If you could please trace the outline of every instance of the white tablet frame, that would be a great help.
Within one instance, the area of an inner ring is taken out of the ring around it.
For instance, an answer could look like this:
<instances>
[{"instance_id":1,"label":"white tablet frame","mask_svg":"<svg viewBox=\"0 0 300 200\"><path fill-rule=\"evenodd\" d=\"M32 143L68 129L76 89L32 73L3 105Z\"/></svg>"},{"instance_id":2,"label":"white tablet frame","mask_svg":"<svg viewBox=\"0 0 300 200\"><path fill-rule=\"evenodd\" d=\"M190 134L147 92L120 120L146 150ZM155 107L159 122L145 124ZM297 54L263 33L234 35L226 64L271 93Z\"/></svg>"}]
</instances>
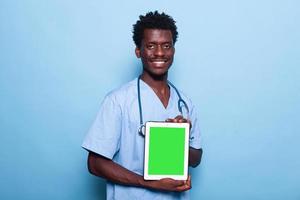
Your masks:
<instances>
[{"instance_id":1,"label":"white tablet frame","mask_svg":"<svg viewBox=\"0 0 300 200\"><path fill-rule=\"evenodd\" d=\"M189 142L190 124L188 123L180 123L160 122L146 122L145 127L145 144L144 165L144 179L147 180L159 180L163 178L171 178L177 180L187 180L188 174L188 166L189 146ZM184 128L185 130L185 135L184 156L184 174L182 175L150 175L148 172L149 154L149 150L150 128L152 127L163 127L180 128Z\"/></svg>"}]
</instances>

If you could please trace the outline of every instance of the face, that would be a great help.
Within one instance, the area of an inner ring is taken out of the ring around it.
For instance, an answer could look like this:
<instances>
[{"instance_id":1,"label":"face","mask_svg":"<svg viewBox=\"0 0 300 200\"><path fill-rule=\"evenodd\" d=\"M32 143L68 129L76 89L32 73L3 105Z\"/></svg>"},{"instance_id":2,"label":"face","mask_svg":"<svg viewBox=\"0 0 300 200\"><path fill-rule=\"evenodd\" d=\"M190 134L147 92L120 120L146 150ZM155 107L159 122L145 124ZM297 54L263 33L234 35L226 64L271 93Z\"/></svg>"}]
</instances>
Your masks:
<instances>
[{"instance_id":1,"label":"face","mask_svg":"<svg viewBox=\"0 0 300 200\"><path fill-rule=\"evenodd\" d=\"M152 76L160 77L166 75L173 61L175 50L173 43L172 34L170 30L150 29L144 29L144 36L141 43L141 47L135 50L137 58L141 58L143 66L143 73L146 73Z\"/></svg>"}]
</instances>

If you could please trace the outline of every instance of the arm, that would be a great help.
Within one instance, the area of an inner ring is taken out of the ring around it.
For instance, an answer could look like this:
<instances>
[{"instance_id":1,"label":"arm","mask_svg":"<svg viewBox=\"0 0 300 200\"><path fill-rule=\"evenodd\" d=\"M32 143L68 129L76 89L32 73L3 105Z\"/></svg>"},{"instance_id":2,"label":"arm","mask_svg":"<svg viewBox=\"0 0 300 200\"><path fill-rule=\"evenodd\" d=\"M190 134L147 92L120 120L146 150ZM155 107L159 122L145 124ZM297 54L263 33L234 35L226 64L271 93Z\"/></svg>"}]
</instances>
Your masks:
<instances>
[{"instance_id":1,"label":"arm","mask_svg":"<svg viewBox=\"0 0 300 200\"><path fill-rule=\"evenodd\" d=\"M189 150L189 166L193 167L193 168L197 167L200 163L201 162L202 154L203 152L201 147L201 149L197 149L190 147Z\"/></svg>"},{"instance_id":2,"label":"arm","mask_svg":"<svg viewBox=\"0 0 300 200\"><path fill-rule=\"evenodd\" d=\"M125 185L138 187L142 187L152 189L168 191L185 191L191 189L191 182L189 177L187 181L183 181L175 180L168 178L163 179L156 181L145 181L142 176L130 171L114 162L111 160L92 152L89 152L88 159L88 168L90 173L96 176L98 176L108 180L115 183Z\"/></svg>"}]
</instances>

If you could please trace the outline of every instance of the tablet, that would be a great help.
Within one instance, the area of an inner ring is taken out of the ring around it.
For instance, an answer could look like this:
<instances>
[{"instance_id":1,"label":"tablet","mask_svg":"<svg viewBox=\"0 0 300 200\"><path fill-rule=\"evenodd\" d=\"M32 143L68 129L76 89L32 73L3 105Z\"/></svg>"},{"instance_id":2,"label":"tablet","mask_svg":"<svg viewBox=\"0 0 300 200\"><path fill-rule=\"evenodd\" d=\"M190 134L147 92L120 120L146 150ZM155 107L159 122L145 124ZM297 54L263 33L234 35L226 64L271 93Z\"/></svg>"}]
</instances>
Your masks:
<instances>
[{"instance_id":1,"label":"tablet","mask_svg":"<svg viewBox=\"0 0 300 200\"><path fill-rule=\"evenodd\" d=\"M189 123L179 123L157 122L146 122L145 129L145 147L144 170L144 180L158 180L164 178L171 178L177 180L187 180L188 172L188 162L189 140Z\"/></svg>"}]
</instances>

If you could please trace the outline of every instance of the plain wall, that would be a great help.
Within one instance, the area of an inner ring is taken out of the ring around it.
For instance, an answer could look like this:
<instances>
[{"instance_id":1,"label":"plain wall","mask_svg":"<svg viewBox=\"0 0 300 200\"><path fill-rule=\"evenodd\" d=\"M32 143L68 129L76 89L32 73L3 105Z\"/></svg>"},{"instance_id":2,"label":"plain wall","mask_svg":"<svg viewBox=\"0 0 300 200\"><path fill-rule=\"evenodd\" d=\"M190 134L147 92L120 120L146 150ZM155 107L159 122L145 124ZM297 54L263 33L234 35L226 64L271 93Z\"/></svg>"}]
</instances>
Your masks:
<instances>
[{"instance_id":1,"label":"plain wall","mask_svg":"<svg viewBox=\"0 0 300 200\"><path fill-rule=\"evenodd\" d=\"M105 195L105 181L89 174L86 165L87 152L80 147L84 137L95 117L103 97L111 90L136 77L141 71L141 63L135 56L131 30L139 15L154 10L165 11L177 20L179 35L174 63L170 71L170 80L189 95L198 109L201 125L204 154L201 166L191 170L192 182L191 199L214 200L222 199L235 200L265 200L300 199L300 133L299 129L300 115L300 23L300 4L298 0L198 1L98 1L94 0L78 1L0 0L0 7L0 189L0 199L33 199L90 200L103 199Z\"/></svg>"}]
</instances>

